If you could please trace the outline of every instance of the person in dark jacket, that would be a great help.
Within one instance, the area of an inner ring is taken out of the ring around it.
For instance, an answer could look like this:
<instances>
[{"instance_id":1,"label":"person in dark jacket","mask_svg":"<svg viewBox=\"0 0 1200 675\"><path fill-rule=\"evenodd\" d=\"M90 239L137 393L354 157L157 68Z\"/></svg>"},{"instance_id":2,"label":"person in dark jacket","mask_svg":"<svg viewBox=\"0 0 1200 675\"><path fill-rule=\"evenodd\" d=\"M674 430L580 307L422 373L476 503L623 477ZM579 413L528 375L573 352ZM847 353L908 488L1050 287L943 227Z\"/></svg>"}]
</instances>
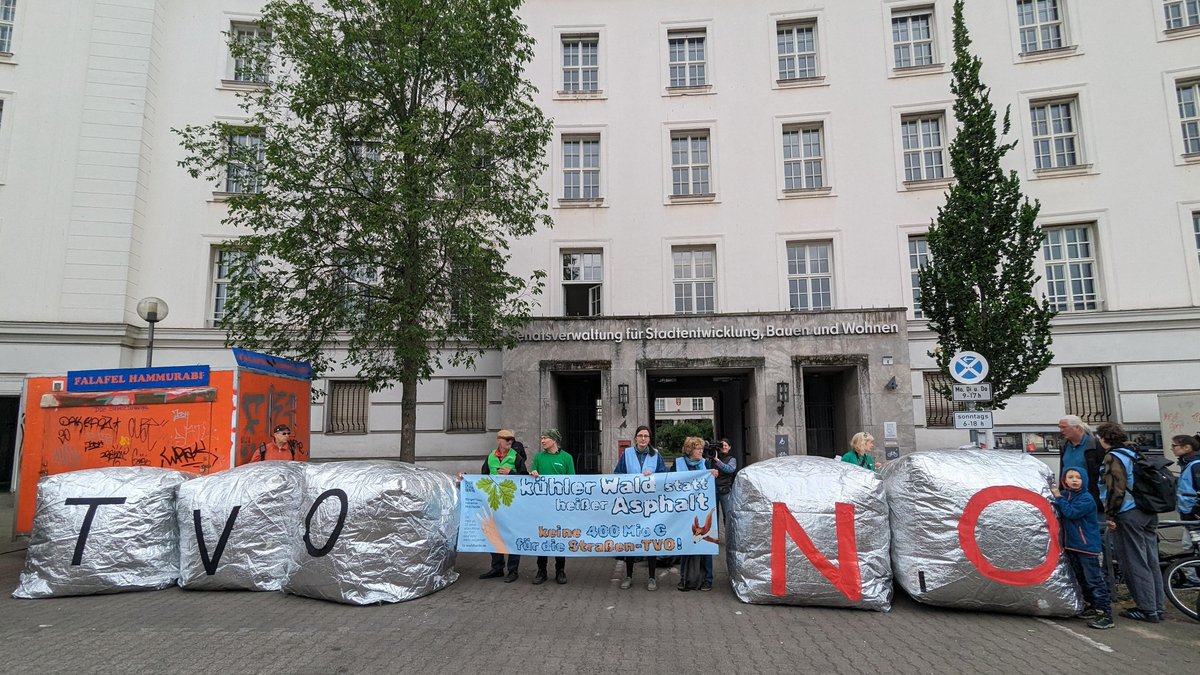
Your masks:
<instances>
[{"instance_id":1,"label":"person in dark jacket","mask_svg":"<svg viewBox=\"0 0 1200 675\"><path fill-rule=\"evenodd\" d=\"M1081 617L1090 620L1089 627L1099 629L1107 629L1113 626L1111 603L1107 584L1100 566L1101 532L1095 501L1084 488L1087 483L1087 475L1083 469L1073 467L1065 469L1059 488L1052 488L1056 506L1061 517L1064 550L1076 578L1082 589L1086 608Z\"/></svg>"}]
</instances>

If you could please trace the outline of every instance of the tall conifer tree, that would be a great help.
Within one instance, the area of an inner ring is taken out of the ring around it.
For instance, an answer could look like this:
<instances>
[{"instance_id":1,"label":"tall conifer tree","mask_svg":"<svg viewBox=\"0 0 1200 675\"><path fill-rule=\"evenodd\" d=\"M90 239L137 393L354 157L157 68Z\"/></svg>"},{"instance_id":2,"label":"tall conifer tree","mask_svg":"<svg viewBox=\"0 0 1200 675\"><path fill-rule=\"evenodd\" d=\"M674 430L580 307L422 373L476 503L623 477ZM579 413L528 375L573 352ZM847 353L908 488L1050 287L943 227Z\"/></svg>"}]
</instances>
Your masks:
<instances>
[{"instance_id":1,"label":"tall conifer tree","mask_svg":"<svg viewBox=\"0 0 1200 675\"><path fill-rule=\"evenodd\" d=\"M1008 399L1025 391L1052 361L1050 321L1056 313L1045 299L1037 300L1032 293L1039 278L1034 266L1044 237L1035 221L1041 204L1023 196L1016 171L1004 172L1001 160L1017 143L1002 143L997 135L996 112L989 99L990 91L980 80L981 60L970 52L971 41L963 16L963 0L956 0L953 19L954 51L952 91L955 95L954 114L959 128L949 150L955 182L927 235L930 263L920 272L921 308L939 339L939 348L931 354L944 372L953 354L963 349L979 352L990 361L994 408L1003 408ZM1003 137L1010 132L1009 108L1005 110L1001 127Z\"/></svg>"}]
</instances>

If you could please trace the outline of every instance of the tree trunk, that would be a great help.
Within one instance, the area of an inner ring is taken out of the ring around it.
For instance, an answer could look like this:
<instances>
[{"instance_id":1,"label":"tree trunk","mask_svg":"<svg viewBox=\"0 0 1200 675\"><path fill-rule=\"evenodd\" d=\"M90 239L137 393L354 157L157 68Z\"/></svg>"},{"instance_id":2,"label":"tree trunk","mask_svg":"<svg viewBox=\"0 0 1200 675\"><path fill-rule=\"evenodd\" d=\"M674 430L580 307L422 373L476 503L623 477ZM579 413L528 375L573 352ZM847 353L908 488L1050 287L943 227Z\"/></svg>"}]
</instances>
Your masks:
<instances>
[{"instance_id":1,"label":"tree trunk","mask_svg":"<svg viewBox=\"0 0 1200 675\"><path fill-rule=\"evenodd\" d=\"M418 379L415 370L406 369L400 380L402 391L402 418L400 446L400 461L411 463L415 463L416 453L416 408Z\"/></svg>"}]
</instances>

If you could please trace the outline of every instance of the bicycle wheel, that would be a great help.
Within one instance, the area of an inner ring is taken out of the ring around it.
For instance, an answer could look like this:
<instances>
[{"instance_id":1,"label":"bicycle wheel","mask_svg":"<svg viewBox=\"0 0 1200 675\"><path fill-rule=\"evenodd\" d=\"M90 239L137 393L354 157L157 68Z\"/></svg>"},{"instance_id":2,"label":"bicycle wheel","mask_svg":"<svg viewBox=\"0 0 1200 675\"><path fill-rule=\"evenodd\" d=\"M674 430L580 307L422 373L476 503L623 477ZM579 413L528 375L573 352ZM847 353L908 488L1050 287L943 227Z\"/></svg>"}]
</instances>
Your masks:
<instances>
[{"instance_id":1,"label":"bicycle wheel","mask_svg":"<svg viewBox=\"0 0 1200 675\"><path fill-rule=\"evenodd\" d=\"M1178 609L1192 619L1200 621L1200 557L1191 557L1176 561L1164 571L1164 588L1167 599Z\"/></svg>"}]
</instances>

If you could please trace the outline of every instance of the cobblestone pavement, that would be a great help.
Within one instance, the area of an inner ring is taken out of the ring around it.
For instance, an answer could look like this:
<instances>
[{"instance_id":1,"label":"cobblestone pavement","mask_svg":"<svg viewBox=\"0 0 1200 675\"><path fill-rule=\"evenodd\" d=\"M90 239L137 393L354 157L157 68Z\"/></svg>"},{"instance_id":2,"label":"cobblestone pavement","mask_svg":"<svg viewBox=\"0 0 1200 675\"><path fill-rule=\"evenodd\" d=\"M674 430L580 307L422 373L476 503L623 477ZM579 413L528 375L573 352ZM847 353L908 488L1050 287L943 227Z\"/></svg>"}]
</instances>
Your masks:
<instances>
[{"instance_id":1,"label":"cobblestone pavement","mask_svg":"<svg viewBox=\"0 0 1200 675\"><path fill-rule=\"evenodd\" d=\"M568 584L532 586L533 559L523 560L520 582L476 579L488 567L487 555L467 554L459 557L460 580L448 589L416 601L379 607L353 607L276 593L163 591L60 599L18 600L9 597L24 561L23 551L0 555L0 645L0 671L7 673L394 673L652 672L919 673L1032 673L1086 671L1094 673L1183 673L1200 671L1200 622L1191 622L1168 607L1168 621L1156 626L1123 620L1111 631L1089 630L1081 621L953 611L920 605L900 593L890 614L840 609L746 605L737 600L727 583L723 562L717 558L717 586L712 593L676 591L676 570L661 570L659 591L645 590L645 566L637 567L633 589L620 591L618 563L611 559L567 559Z\"/></svg>"}]
</instances>

